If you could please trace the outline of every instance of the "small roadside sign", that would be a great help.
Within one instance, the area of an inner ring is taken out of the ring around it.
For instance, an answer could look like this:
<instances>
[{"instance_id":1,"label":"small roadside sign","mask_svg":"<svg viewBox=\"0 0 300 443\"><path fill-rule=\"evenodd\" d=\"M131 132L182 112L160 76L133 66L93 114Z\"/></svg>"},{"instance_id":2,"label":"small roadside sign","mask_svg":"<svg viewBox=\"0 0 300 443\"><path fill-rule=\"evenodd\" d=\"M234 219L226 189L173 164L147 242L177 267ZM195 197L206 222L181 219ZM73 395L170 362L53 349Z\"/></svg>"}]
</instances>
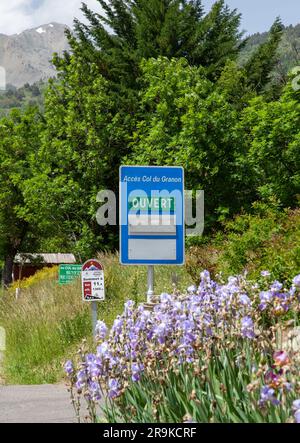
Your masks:
<instances>
[{"instance_id":1,"label":"small roadside sign","mask_svg":"<svg viewBox=\"0 0 300 443\"><path fill-rule=\"evenodd\" d=\"M81 273L82 279L82 293L83 301L92 302L102 301L105 299L104 274L103 267L100 262L92 258L83 264Z\"/></svg>"},{"instance_id":2,"label":"small roadside sign","mask_svg":"<svg viewBox=\"0 0 300 443\"><path fill-rule=\"evenodd\" d=\"M82 265L70 264L61 264L59 267L59 284L64 285L62 284L67 284L71 283L75 279L80 276L82 268Z\"/></svg>"}]
</instances>

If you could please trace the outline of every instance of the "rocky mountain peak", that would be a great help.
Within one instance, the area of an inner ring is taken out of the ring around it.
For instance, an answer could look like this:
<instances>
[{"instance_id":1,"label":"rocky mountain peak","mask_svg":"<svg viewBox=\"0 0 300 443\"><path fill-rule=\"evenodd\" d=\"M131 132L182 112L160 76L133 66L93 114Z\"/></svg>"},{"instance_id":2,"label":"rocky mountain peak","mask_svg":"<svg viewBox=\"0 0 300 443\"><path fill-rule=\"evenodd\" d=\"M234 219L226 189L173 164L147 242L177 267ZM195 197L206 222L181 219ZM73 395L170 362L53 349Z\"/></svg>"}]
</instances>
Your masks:
<instances>
[{"instance_id":1,"label":"rocky mountain peak","mask_svg":"<svg viewBox=\"0 0 300 443\"><path fill-rule=\"evenodd\" d=\"M45 80L51 77L55 76L56 72L51 62L53 52L61 53L68 48L68 43L65 34L66 25L53 22L51 23L42 25L38 27L24 31L18 34L8 35L0 34L0 66L4 67L6 71L6 81L8 85L12 85L16 87L20 87L27 83L32 84L40 80Z\"/></svg>"}]
</instances>

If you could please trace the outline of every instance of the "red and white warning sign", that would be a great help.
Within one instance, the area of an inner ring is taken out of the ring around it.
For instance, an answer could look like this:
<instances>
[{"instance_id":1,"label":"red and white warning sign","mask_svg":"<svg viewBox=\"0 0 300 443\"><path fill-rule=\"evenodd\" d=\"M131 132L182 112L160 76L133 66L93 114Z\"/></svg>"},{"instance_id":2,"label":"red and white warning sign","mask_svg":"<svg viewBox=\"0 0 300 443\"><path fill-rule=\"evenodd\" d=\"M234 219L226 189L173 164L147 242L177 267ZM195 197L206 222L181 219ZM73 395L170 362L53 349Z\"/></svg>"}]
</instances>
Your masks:
<instances>
[{"instance_id":1,"label":"red and white warning sign","mask_svg":"<svg viewBox=\"0 0 300 443\"><path fill-rule=\"evenodd\" d=\"M102 301L105 299L104 274L103 267L100 262L94 259L91 259L84 263L82 267L82 293L84 301Z\"/></svg>"}]
</instances>

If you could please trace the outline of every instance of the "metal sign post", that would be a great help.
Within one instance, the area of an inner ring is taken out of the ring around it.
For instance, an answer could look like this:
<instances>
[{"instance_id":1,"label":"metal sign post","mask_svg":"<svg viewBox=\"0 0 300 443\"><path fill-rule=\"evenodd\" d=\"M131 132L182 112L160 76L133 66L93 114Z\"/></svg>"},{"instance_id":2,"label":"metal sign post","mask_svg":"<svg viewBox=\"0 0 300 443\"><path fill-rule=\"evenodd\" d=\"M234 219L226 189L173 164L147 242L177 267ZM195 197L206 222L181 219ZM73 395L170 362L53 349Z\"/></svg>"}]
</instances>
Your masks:
<instances>
[{"instance_id":1,"label":"metal sign post","mask_svg":"<svg viewBox=\"0 0 300 443\"><path fill-rule=\"evenodd\" d=\"M148 283L147 302L147 303L151 304L153 296L154 296L154 267L153 265L149 265L148 268L147 283Z\"/></svg>"},{"instance_id":2,"label":"metal sign post","mask_svg":"<svg viewBox=\"0 0 300 443\"><path fill-rule=\"evenodd\" d=\"M184 189L184 171L182 167L136 166L120 166L120 262L124 265L148 265L148 280L147 299L150 304L154 295L154 265L183 265L185 256Z\"/></svg>"},{"instance_id":3,"label":"metal sign post","mask_svg":"<svg viewBox=\"0 0 300 443\"><path fill-rule=\"evenodd\" d=\"M102 264L98 261L94 259L86 261L82 267L82 291L83 301L87 302L91 302L91 309L92 325L93 337L95 338L96 333L97 315L97 303L100 301L104 301L105 297L104 280L104 273Z\"/></svg>"},{"instance_id":4,"label":"metal sign post","mask_svg":"<svg viewBox=\"0 0 300 443\"><path fill-rule=\"evenodd\" d=\"M98 318L97 311L98 305L97 307L97 302L93 301L91 304L92 323L92 327L93 337L95 340L96 332L96 327Z\"/></svg>"}]
</instances>

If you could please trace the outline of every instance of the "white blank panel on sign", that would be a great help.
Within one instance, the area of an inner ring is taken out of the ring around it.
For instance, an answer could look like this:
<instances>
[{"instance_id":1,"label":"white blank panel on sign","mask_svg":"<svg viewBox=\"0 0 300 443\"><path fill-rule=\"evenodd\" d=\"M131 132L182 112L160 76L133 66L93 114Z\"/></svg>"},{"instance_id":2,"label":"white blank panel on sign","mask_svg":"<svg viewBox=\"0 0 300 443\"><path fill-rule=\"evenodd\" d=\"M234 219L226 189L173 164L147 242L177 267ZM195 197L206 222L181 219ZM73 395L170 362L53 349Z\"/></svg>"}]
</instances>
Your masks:
<instances>
[{"instance_id":1,"label":"white blank panel on sign","mask_svg":"<svg viewBox=\"0 0 300 443\"><path fill-rule=\"evenodd\" d=\"M128 259L133 260L176 260L176 239L129 239L128 252Z\"/></svg>"},{"instance_id":2,"label":"white blank panel on sign","mask_svg":"<svg viewBox=\"0 0 300 443\"><path fill-rule=\"evenodd\" d=\"M176 215L134 215L128 215L129 227L129 235L176 235Z\"/></svg>"}]
</instances>

